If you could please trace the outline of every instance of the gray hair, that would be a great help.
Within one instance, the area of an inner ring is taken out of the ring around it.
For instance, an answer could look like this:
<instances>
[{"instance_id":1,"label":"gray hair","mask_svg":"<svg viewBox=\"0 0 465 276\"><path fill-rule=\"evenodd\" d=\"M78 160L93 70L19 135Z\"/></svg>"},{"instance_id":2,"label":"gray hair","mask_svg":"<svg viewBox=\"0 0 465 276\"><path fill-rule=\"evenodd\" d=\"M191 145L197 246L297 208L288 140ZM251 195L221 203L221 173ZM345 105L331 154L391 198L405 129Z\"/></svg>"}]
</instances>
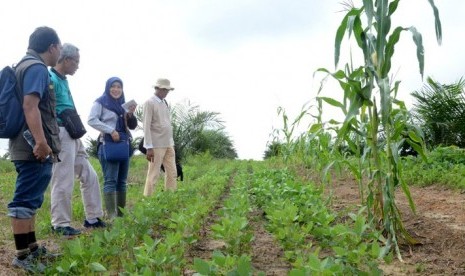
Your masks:
<instances>
[{"instance_id":1,"label":"gray hair","mask_svg":"<svg viewBox=\"0 0 465 276\"><path fill-rule=\"evenodd\" d=\"M58 63L60 63L66 58L76 58L78 54L79 50L77 47L69 43L64 43L62 46L62 48L59 59L58 58Z\"/></svg>"}]
</instances>

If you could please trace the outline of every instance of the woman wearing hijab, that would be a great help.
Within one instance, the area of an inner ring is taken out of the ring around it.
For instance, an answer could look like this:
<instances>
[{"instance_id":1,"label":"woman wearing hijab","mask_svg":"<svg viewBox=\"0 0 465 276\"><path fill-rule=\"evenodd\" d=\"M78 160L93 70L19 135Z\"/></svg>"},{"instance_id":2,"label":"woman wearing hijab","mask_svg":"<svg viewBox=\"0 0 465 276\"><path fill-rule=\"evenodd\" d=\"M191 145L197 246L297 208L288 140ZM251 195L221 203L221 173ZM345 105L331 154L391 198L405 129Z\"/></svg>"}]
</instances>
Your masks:
<instances>
[{"instance_id":1,"label":"woman wearing hijab","mask_svg":"<svg viewBox=\"0 0 465 276\"><path fill-rule=\"evenodd\" d=\"M125 102L122 79L116 77L112 77L107 80L104 93L93 104L88 120L88 124L100 132L99 141L99 145L103 143L105 139L110 139L115 142L120 141L121 136L131 137L129 129L135 129L137 126L137 119L133 114L137 105L129 106L127 113L122 106ZM98 146L98 157L101 165L104 178L104 186L103 190L105 205L107 211L107 215L110 220L122 215L120 208L124 208L126 203L126 184L129 167L129 157L122 161L113 161L107 160L103 152L103 147Z\"/></svg>"}]
</instances>

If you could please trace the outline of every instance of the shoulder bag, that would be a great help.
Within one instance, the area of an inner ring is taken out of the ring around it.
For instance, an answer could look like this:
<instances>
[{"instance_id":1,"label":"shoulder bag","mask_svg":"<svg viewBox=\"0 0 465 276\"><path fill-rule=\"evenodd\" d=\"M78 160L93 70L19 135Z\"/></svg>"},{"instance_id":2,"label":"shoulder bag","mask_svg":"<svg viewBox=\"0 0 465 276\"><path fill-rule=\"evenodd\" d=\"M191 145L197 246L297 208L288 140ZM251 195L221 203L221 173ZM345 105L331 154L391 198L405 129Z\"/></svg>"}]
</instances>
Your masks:
<instances>
[{"instance_id":1,"label":"shoulder bag","mask_svg":"<svg viewBox=\"0 0 465 276\"><path fill-rule=\"evenodd\" d=\"M110 134L105 134L102 145L103 149L102 149L105 160L112 162L116 162L125 161L129 159L131 154L131 145L130 140L128 134L123 132L119 132L120 139L118 142L114 142Z\"/></svg>"},{"instance_id":2,"label":"shoulder bag","mask_svg":"<svg viewBox=\"0 0 465 276\"><path fill-rule=\"evenodd\" d=\"M58 116L61 120L63 124L63 125L68 132L71 138L76 139L83 137L86 132L87 132L80 118L80 117L75 109L64 109Z\"/></svg>"}]
</instances>

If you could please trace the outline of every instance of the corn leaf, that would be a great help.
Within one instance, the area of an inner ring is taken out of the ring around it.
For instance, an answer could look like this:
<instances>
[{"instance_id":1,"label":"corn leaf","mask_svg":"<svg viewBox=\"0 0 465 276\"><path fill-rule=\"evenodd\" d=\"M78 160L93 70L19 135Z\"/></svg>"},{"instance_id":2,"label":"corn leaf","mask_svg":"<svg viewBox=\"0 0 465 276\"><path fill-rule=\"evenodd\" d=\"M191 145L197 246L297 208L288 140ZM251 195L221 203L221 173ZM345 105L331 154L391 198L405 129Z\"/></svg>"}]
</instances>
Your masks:
<instances>
[{"instance_id":1,"label":"corn leaf","mask_svg":"<svg viewBox=\"0 0 465 276\"><path fill-rule=\"evenodd\" d=\"M442 28L438 10L436 6L435 5L433 0L428 0L431 5L432 6L435 19L435 27L436 37L439 45L441 45L442 41Z\"/></svg>"}]
</instances>

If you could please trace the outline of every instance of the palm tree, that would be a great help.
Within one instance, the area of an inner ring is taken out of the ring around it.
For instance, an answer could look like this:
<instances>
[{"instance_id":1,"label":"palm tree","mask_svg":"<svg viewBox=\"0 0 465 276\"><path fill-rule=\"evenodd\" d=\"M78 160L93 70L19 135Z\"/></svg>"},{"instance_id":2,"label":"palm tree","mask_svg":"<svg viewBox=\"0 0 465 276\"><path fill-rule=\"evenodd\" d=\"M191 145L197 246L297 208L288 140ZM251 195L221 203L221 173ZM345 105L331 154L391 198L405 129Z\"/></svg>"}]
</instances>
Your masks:
<instances>
[{"instance_id":1,"label":"palm tree","mask_svg":"<svg viewBox=\"0 0 465 276\"><path fill-rule=\"evenodd\" d=\"M237 154L234 148L232 141L222 129L212 130L214 129L206 129L201 132L199 136L196 137L193 142L190 149L194 154L199 153L203 153L208 152L215 158L220 158L233 159L237 158Z\"/></svg>"},{"instance_id":2,"label":"palm tree","mask_svg":"<svg viewBox=\"0 0 465 276\"><path fill-rule=\"evenodd\" d=\"M265 150L263 158L265 159L269 159L273 157L280 156L281 154L282 149L283 145L278 141L273 141L270 143L268 143L266 151Z\"/></svg>"},{"instance_id":3,"label":"palm tree","mask_svg":"<svg viewBox=\"0 0 465 276\"><path fill-rule=\"evenodd\" d=\"M462 78L455 83L451 84L441 84L429 77L425 86L420 90L411 93L415 100L413 114L415 119L418 121L426 135L427 142L431 147L435 147L441 145L447 146L454 145L461 147L465 147L465 94L464 96L465 80Z\"/></svg>"},{"instance_id":4,"label":"palm tree","mask_svg":"<svg viewBox=\"0 0 465 276\"><path fill-rule=\"evenodd\" d=\"M183 160L186 155L209 151L214 157L221 158L236 158L237 154L230 139L224 131L224 127L223 122L220 118L218 112L205 111L201 111L197 105L193 105L188 101L177 104L171 108L171 114L173 129L173 136L176 149L177 159ZM142 106L136 109L135 115L139 122L142 123L143 113ZM138 144L142 138L141 137L137 137L133 140Z\"/></svg>"},{"instance_id":5,"label":"palm tree","mask_svg":"<svg viewBox=\"0 0 465 276\"><path fill-rule=\"evenodd\" d=\"M86 151L88 155L97 158L98 156L98 146L99 142L98 139L100 138L93 139L92 137L88 136L87 139L87 146Z\"/></svg>"},{"instance_id":6,"label":"palm tree","mask_svg":"<svg viewBox=\"0 0 465 276\"><path fill-rule=\"evenodd\" d=\"M230 140L224 132L223 133L224 127L223 122L220 118L218 112L205 111L201 111L197 105L192 105L188 100L186 102L177 104L173 107L171 112L172 118L174 141L181 158L188 154L194 154L199 152L210 151L210 153L217 152L223 152L220 155L229 151L234 151L233 157L237 156ZM221 139L224 141L217 145L212 144L212 140L217 139ZM222 149L214 148L215 147L223 147ZM217 134L212 133L217 132Z\"/></svg>"}]
</instances>

